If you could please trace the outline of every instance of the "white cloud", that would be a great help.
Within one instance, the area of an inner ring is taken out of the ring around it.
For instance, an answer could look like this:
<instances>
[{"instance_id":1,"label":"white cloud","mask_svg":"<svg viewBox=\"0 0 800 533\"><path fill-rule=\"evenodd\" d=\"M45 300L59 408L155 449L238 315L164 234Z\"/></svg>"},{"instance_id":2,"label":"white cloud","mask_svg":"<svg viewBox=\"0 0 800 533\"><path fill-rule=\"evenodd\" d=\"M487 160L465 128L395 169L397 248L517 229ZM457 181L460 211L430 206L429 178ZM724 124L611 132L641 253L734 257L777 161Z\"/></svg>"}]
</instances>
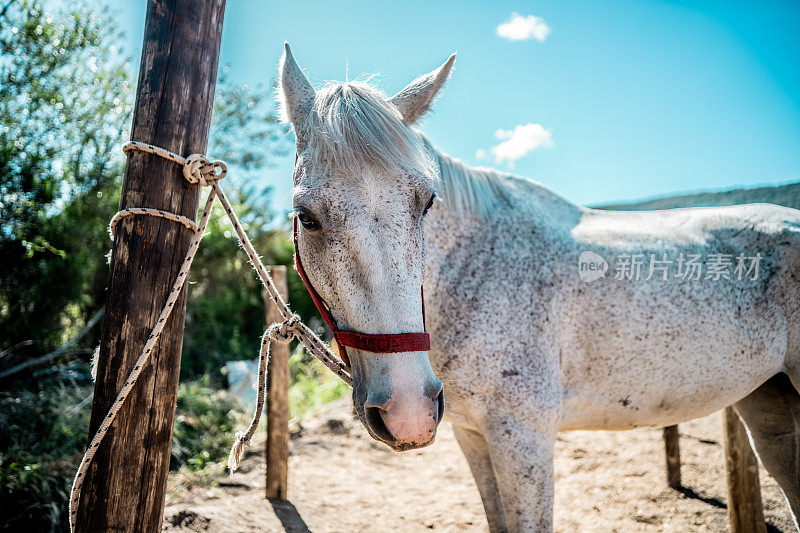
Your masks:
<instances>
[{"instance_id":1,"label":"white cloud","mask_svg":"<svg viewBox=\"0 0 800 533\"><path fill-rule=\"evenodd\" d=\"M498 129L494 134L496 138L503 141L489 149L489 152L494 158L496 164L506 162L509 167L513 167L516 161L536 149L542 147L548 147L553 145L551 133L539 124L529 123L517 125L513 130ZM488 155L486 150L480 149L475 152L478 159L483 159Z\"/></svg>"},{"instance_id":2,"label":"white cloud","mask_svg":"<svg viewBox=\"0 0 800 533\"><path fill-rule=\"evenodd\" d=\"M551 29L546 23L543 18L531 15L525 16L513 12L509 20L498 25L496 29L497 36L513 41L535 39L542 43L550 33Z\"/></svg>"}]
</instances>

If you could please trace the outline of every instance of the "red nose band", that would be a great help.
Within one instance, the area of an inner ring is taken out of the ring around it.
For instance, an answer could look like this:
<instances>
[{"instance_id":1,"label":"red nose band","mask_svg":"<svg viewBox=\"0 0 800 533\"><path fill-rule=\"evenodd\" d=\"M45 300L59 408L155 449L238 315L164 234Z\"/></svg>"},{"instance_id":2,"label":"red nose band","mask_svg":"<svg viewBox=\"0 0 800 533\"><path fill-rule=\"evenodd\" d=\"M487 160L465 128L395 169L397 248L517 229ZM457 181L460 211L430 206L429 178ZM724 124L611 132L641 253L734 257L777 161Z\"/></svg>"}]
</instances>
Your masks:
<instances>
[{"instance_id":1,"label":"red nose band","mask_svg":"<svg viewBox=\"0 0 800 533\"><path fill-rule=\"evenodd\" d=\"M328 307L312 285L305 272L302 265L298 243L297 216L293 221L293 240L295 248L294 260L296 269L310 294L314 303L323 319L333 333L334 338L339 346L340 355L344 363L349 367L350 362L346 352L346 347L377 353L394 353L418 351L428 351L430 347L430 338L428 332L416 332L392 334L369 334L339 329ZM424 296L421 288L423 320L423 328L425 323Z\"/></svg>"}]
</instances>

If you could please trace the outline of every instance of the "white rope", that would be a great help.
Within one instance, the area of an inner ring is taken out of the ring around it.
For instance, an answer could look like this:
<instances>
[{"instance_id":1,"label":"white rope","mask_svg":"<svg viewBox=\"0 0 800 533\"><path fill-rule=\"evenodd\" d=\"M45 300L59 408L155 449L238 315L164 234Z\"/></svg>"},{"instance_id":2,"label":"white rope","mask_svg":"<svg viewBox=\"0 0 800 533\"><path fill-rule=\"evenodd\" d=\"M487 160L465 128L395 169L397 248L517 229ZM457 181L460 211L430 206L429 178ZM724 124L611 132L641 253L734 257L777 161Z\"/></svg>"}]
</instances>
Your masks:
<instances>
[{"instance_id":1,"label":"white rope","mask_svg":"<svg viewBox=\"0 0 800 533\"><path fill-rule=\"evenodd\" d=\"M111 239L113 242L117 224L124 218L133 215L141 214L162 217L180 223L195 233L199 230L198 225L193 221L186 217L165 211L151 208L134 208L123 209L116 213L110 221L108 230Z\"/></svg>"},{"instance_id":2,"label":"white rope","mask_svg":"<svg viewBox=\"0 0 800 533\"><path fill-rule=\"evenodd\" d=\"M187 278L189 270L207 226L214 200L218 198L233 226L238 238L268 293L284 320L268 327L262 339L259 356L259 384L256 410L250 425L246 431L237 435L228 460L228 468L232 474L238 466L245 447L249 444L257 428L263 408L265 396L267 365L272 341L290 342L294 337L304 344L309 353L318 358L339 377L352 386L352 379L346 366L335 356L324 342L293 313L278 291L273 281L257 254L225 195L217 182L227 175L227 167L224 162L218 160L210 161L202 155L194 154L185 158L159 147L134 141L124 144L123 151L126 155L133 151L154 154L182 165L183 175L189 182L212 187L198 224L180 215L157 209L133 207L121 210L110 221L109 230L112 240L117 226L124 218L136 215L155 216L168 219L182 224L194 232L190 241L188 249L163 309L128 377L92 439L82 459L74 480L69 501L70 531L74 532L81 492L86 474L100 445L137 380L157 343Z\"/></svg>"}]
</instances>

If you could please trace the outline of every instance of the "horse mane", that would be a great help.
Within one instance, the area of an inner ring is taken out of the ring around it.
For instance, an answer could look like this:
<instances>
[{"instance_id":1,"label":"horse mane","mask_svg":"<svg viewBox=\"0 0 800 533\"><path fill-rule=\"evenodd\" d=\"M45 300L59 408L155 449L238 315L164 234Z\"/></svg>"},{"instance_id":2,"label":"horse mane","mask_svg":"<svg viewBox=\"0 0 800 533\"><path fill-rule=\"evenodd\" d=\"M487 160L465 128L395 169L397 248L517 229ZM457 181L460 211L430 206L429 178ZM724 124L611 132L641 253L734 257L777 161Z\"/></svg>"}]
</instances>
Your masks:
<instances>
[{"instance_id":1,"label":"horse mane","mask_svg":"<svg viewBox=\"0 0 800 533\"><path fill-rule=\"evenodd\" d=\"M313 106L304 125L308 144L314 148L308 151L312 168L335 168L344 175L361 176L365 168L376 168L387 171L398 171L422 176L452 210L461 214L473 213L487 219L496 208L510 201L511 192L519 178L487 168L472 167L437 150L426 136L409 126L384 94L365 80L329 84L317 91Z\"/></svg>"},{"instance_id":2,"label":"horse mane","mask_svg":"<svg viewBox=\"0 0 800 533\"><path fill-rule=\"evenodd\" d=\"M473 167L436 149L424 135L417 133L435 158L439 170L440 182L440 188L438 192L448 207L458 214L463 215L473 213L484 219L489 219L491 215L497 208L510 203L515 181L521 179L514 176L484 167Z\"/></svg>"},{"instance_id":3,"label":"horse mane","mask_svg":"<svg viewBox=\"0 0 800 533\"><path fill-rule=\"evenodd\" d=\"M376 168L380 170L422 174L424 179L437 181L438 175L434 160L413 130L406 125L398 110L390 104L382 93L364 81L352 81L344 83L329 84L317 91L312 109L303 128L307 135L308 143L313 149L308 151L311 165L324 169L334 168L345 176L362 176L365 169Z\"/></svg>"}]
</instances>

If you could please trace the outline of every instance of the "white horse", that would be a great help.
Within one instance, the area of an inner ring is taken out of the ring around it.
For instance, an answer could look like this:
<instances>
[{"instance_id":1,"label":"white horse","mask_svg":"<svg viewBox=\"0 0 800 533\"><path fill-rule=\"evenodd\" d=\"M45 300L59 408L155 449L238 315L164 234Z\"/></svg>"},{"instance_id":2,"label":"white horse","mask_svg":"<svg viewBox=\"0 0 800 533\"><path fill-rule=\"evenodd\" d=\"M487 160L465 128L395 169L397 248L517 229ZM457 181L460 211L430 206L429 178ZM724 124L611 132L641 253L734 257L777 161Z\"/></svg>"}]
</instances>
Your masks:
<instances>
[{"instance_id":1,"label":"white horse","mask_svg":"<svg viewBox=\"0 0 800 533\"><path fill-rule=\"evenodd\" d=\"M294 172L293 202L299 224L298 249L310 279L342 329L378 334L424 331L420 286L423 282L431 351L387 354L350 349L355 409L372 436L399 450L431 444L442 412L441 377L448 416L480 490L491 531L549 531L553 523L553 450L557 431L584 429L624 429L675 424L703 416L733 404L746 425L761 462L781 486L795 517L800 505L800 212L768 204L649 212L609 212L583 208L566 201L534 181L466 165L436 150L413 125L425 114L452 71L454 56L389 99L367 83L334 83L315 91L296 63L287 44L279 70L281 106L296 132L298 158Z\"/></svg>"}]
</instances>

